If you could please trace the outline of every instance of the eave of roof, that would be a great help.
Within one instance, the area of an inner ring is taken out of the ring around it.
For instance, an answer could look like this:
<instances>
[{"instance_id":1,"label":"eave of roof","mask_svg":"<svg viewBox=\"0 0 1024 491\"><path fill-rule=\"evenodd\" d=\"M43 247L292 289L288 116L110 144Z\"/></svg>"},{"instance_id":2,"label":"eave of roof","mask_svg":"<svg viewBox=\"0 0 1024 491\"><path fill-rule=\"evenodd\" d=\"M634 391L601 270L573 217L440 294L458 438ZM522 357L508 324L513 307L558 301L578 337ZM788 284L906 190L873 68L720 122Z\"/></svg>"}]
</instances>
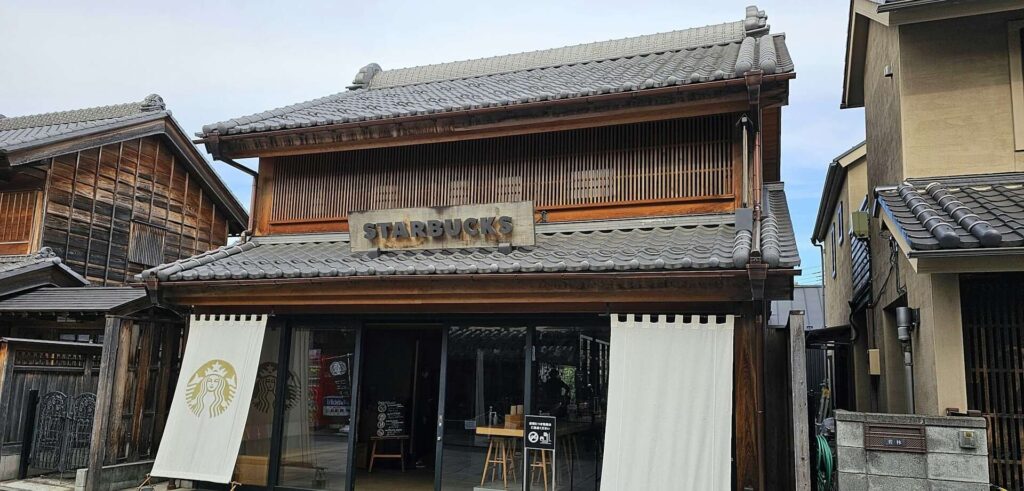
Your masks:
<instances>
[{"instance_id":1,"label":"eave of roof","mask_svg":"<svg viewBox=\"0 0 1024 491\"><path fill-rule=\"evenodd\" d=\"M847 158L857 153L866 147L866 141L862 141L838 156L829 164L820 200L812 237L813 242L819 243L824 240L833 213L838 201L839 195L848 173L848 166L853 162L846 162Z\"/></svg>"},{"instance_id":2,"label":"eave of roof","mask_svg":"<svg viewBox=\"0 0 1024 491\"><path fill-rule=\"evenodd\" d=\"M75 287L89 285L88 280L69 268L50 248L44 248L36 254L20 256L0 256L0 298L23 291L43 286L54 286Z\"/></svg>"},{"instance_id":3,"label":"eave of roof","mask_svg":"<svg viewBox=\"0 0 1024 491\"><path fill-rule=\"evenodd\" d=\"M880 12L887 12L911 8L928 6L933 5L946 3L950 0L887 0L886 2L879 5L877 11Z\"/></svg>"},{"instance_id":4,"label":"eave of roof","mask_svg":"<svg viewBox=\"0 0 1024 491\"><path fill-rule=\"evenodd\" d=\"M95 147L102 144L103 135L129 130L132 138L162 134L182 159L188 168L198 176L203 186L227 213L232 232L236 233L245 229L248 223L248 214L235 195L226 185L207 160L191 142L185 132L174 118L159 95L154 94L139 102L76 110L0 119L0 133L6 128L8 132L15 131L37 130L32 137L20 133L18 138L4 140L0 137L0 163L13 166L26 165L51 157ZM80 128L64 131L64 127L73 124L85 125ZM78 144L68 144L76 140ZM137 127L140 131L131 131Z\"/></svg>"},{"instance_id":5,"label":"eave of roof","mask_svg":"<svg viewBox=\"0 0 1024 491\"><path fill-rule=\"evenodd\" d=\"M537 225L537 245L502 253L495 248L453 250L429 250L392 251L376 256L350 251L347 234L315 234L310 236L260 237L144 271L137 279L167 285L201 282L264 281L310 278L337 279L375 277L427 276L432 277L530 276L664 271L668 272L742 270L748 265L751 253L751 225L732 214L709 215ZM796 268L800 262L782 183L765 183L765 215L761 222L762 260L773 269Z\"/></svg>"},{"instance_id":6,"label":"eave of roof","mask_svg":"<svg viewBox=\"0 0 1024 491\"><path fill-rule=\"evenodd\" d=\"M690 36L703 39L704 43L682 43L677 45L635 40L640 38L660 40L667 33L551 50L515 55L382 72L374 63L361 69L354 85L357 89L315 100L205 126L199 136L215 153L218 139L255 137L277 131L298 133L307 128L335 127L346 124L390 124L418 116L434 118L485 109L507 110L524 104L587 98L623 92L634 93L689 84L715 87L715 81L736 78L753 69L758 69L767 74L792 74L793 68L782 35L769 35L764 13L751 6L744 21L724 25L735 26L734 38ZM694 50L729 51L729 55L701 53L692 60L685 60L685 52ZM635 58L635 70L615 72L617 66ZM652 71L666 65L675 68L658 75L643 75L649 65ZM599 55L584 56L574 52L566 59L561 52L566 49L588 54L595 50ZM535 90L532 78L552 77ZM519 58L542 58L543 63L533 64ZM598 49L611 42L617 47L610 51ZM564 62L551 64L549 58ZM678 54L679 60L670 59Z\"/></svg>"},{"instance_id":7,"label":"eave of roof","mask_svg":"<svg viewBox=\"0 0 1024 491\"><path fill-rule=\"evenodd\" d=\"M46 313L65 312L84 313L131 312L141 310L149 306L149 300L145 289L134 287L102 287L56 288L45 287L0 299L0 313Z\"/></svg>"},{"instance_id":8,"label":"eave of roof","mask_svg":"<svg viewBox=\"0 0 1024 491\"><path fill-rule=\"evenodd\" d=\"M1004 173L984 175L951 176L911 179L899 186L884 186L875 189L875 215L880 216L889 227L906 255L911 258L975 257L999 255L1017 256L1024 247L1024 173Z\"/></svg>"}]
</instances>

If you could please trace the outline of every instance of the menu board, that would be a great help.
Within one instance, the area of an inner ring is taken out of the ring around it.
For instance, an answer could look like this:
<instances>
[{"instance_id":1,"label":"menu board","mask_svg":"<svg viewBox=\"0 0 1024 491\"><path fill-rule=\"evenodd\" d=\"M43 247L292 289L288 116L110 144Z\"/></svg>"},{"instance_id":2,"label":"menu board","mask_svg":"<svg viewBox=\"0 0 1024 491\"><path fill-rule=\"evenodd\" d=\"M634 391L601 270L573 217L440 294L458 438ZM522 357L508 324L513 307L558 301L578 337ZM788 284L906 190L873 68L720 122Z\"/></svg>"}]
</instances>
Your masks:
<instances>
[{"instance_id":1,"label":"menu board","mask_svg":"<svg viewBox=\"0 0 1024 491\"><path fill-rule=\"evenodd\" d=\"M385 400L387 401L377 401L377 426L376 435L383 438L408 436L405 415L406 412L404 404L394 401Z\"/></svg>"}]
</instances>

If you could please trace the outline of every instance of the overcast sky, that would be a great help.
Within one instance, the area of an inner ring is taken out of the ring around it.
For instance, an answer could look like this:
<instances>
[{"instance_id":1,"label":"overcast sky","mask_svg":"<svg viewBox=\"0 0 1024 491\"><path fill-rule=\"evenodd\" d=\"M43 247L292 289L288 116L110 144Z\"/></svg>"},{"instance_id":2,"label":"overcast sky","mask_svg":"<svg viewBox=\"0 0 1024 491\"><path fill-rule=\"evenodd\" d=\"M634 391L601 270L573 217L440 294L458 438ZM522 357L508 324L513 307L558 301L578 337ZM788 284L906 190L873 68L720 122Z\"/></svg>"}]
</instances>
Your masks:
<instances>
[{"instance_id":1,"label":"overcast sky","mask_svg":"<svg viewBox=\"0 0 1024 491\"><path fill-rule=\"evenodd\" d=\"M176 118L190 134L203 125L344 91L360 67L374 61L386 69L474 58L674 30L743 19L747 1L713 0L563 2L539 1L496 2L478 1L353 2L241 1L106 2L7 0L0 2L0 26L5 35L0 47L0 113L11 116L137 101L152 93L161 94ZM803 262L803 283L820 281L820 255L809 242L827 163L864 137L862 110L839 110L848 6L847 0L762 0L757 6L766 11L773 33L785 32L798 75L791 85L790 105L783 110L782 168ZM244 205L249 205L250 178L219 162L215 167Z\"/></svg>"}]
</instances>

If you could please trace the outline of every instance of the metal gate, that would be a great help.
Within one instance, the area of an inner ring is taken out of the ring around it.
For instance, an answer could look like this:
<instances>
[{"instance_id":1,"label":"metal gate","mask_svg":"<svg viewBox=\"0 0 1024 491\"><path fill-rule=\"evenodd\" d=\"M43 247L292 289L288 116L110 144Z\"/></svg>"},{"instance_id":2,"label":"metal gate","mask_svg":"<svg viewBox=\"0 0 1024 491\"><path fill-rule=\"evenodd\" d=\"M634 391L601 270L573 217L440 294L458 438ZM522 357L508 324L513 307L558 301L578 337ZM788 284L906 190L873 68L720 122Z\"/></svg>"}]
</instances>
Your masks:
<instances>
[{"instance_id":1,"label":"metal gate","mask_svg":"<svg viewBox=\"0 0 1024 491\"><path fill-rule=\"evenodd\" d=\"M33 468L63 472L87 467L96 400L96 394L86 393L73 397L61 392L50 392L41 397L38 404L35 431L30 457L30 464Z\"/></svg>"},{"instance_id":2,"label":"metal gate","mask_svg":"<svg viewBox=\"0 0 1024 491\"><path fill-rule=\"evenodd\" d=\"M990 477L992 483L1014 491L1024 489L1024 456L1022 450L1024 435L1024 339L1024 273L1008 274L962 275L960 285L968 400L969 408L981 411L987 421L988 429Z\"/></svg>"}]
</instances>

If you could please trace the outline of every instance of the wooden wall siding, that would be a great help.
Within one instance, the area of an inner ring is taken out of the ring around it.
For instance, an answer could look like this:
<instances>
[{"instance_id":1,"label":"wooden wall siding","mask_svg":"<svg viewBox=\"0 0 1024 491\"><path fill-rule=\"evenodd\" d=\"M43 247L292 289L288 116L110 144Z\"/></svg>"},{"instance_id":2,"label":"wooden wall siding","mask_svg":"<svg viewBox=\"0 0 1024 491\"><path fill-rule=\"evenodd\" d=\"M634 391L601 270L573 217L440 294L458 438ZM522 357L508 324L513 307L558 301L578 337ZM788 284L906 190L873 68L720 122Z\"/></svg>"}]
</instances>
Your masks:
<instances>
[{"instance_id":1,"label":"wooden wall siding","mask_svg":"<svg viewBox=\"0 0 1024 491\"><path fill-rule=\"evenodd\" d=\"M279 158L274 160L274 185L270 223L308 222L344 219L350 210L437 206L527 200L534 200L537 210L636 203L703 197L731 198L734 193L734 118L730 114L706 117L437 144L383 148Z\"/></svg>"},{"instance_id":2,"label":"wooden wall siding","mask_svg":"<svg viewBox=\"0 0 1024 491\"><path fill-rule=\"evenodd\" d=\"M206 251L227 243L227 217L218 208L158 135L113 144L51 158L46 194L46 208L41 245L52 247L70 267L96 284L119 285L152 264L146 264L158 258L160 262L168 262ZM130 254L132 222L148 225L165 231L162 250L146 251L147 263L140 263Z\"/></svg>"},{"instance_id":3,"label":"wooden wall siding","mask_svg":"<svg viewBox=\"0 0 1024 491\"><path fill-rule=\"evenodd\" d=\"M38 201L40 195L39 191L22 191L0 192L0 254L26 254L30 252Z\"/></svg>"}]
</instances>

